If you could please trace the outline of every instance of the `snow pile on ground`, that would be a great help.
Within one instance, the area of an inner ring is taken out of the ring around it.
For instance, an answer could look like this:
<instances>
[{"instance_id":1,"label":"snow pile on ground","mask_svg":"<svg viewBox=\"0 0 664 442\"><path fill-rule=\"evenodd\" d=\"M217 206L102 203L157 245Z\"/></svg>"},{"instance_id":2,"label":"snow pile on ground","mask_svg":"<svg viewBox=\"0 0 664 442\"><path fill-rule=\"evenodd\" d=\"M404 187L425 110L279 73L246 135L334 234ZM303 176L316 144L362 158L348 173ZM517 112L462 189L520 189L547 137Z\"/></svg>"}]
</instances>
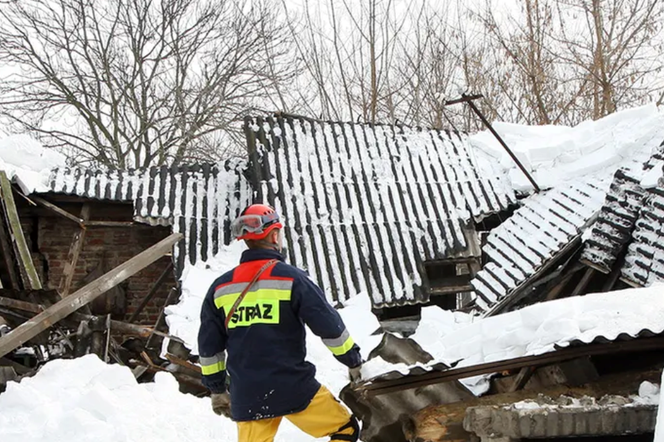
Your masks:
<instances>
[{"instance_id":1,"label":"snow pile on ground","mask_svg":"<svg viewBox=\"0 0 664 442\"><path fill-rule=\"evenodd\" d=\"M586 121L574 127L562 126L529 126L498 122L492 124L495 129L529 172L541 188L551 188L570 179L593 174L612 175L618 167L627 166L631 161L644 162L664 139L664 113L652 104L615 113L596 121ZM516 191L531 191L532 187L528 180L501 145L488 130L470 136L470 144L489 155L490 160L479 157L483 167L490 171L507 175Z\"/></svg>"},{"instance_id":2,"label":"snow pile on ground","mask_svg":"<svg viewBox=\"0 0 664 442\"><path fill-rule=\"evenodd\" d=\"M157 373L154 383L138 384L129 368L104 363L93 354L75 360L55 360L45 365L35 377L23 379L20 383L10 382L5 393L0 396L0 440L4 442L61 442L66 441L89 442L123 442L128 441L163 442L203 441L234 442L238 439L235 423L212 412L209 398L200 398L178 392L178 382L169 373ZM283 421L276 439L277 442L304 442L312 439L287 421Z\"/></svg>"},{"instance_id":3,"label":"snow pile on ground","mask_svg":"<svg viewBox=\"0 0 664 442\"><path fill-rule=\"evenodd\" d=\"M658 334L664 331L664 299L662 295L663 285L656 285L646 288L633 289L568 298L537 304L512 312L471 322L464 326L455 327L448 321L442 323L436 332L435 323L429 322L421 332L418 328L414 338L423 349L433 356L435 362L450 364L457 362L459 367L546 353L577 340L588 344L600 336L612 340L624 333L634 337L644 329ZM462 380L475 394L483 394L489 387L488 376L479 376ZM367 361L367 373L377 374L371 365L380 364L386 373L381 361ZM401 366L400 372L406 373Z\"/></svg>"},{"instance_id":4,"label":"snow pile on ground","mask_svg":"<svg viewBox=\"0 0 664 442\"><path fill-rule=\"evenodd\" d=\"M0 140L0 169L6 172L10 180L15 180L25 193L44 192L48 190L47 184L50 170L57 167L63 167L67 164L65 156L52 149L46 149L36 140L26 135L14 135Z\"/></svg>"}]
</instances>

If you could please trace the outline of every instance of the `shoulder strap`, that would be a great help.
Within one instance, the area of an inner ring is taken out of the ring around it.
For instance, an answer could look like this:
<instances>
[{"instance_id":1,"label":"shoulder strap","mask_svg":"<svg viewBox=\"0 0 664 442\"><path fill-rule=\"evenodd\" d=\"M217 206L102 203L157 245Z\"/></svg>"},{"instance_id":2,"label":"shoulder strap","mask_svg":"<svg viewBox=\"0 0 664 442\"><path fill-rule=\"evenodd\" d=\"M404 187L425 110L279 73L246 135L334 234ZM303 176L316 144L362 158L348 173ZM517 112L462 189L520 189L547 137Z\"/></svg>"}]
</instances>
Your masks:
<instances>
[{"instance_id":1,"label":"shoulder strap","mask_svg":"<svg viewBox=\"0 0 664 442\"><path fill-rule=\"evenodd\" d=\"M225 327L227 330L230 321L235 311L251 288L265 271L273 265L279 261L276 259L272 259L263 265L258 271L250 282L239 296L231 308L226 315L225 322Z\"/></svg>"}]
</instances>

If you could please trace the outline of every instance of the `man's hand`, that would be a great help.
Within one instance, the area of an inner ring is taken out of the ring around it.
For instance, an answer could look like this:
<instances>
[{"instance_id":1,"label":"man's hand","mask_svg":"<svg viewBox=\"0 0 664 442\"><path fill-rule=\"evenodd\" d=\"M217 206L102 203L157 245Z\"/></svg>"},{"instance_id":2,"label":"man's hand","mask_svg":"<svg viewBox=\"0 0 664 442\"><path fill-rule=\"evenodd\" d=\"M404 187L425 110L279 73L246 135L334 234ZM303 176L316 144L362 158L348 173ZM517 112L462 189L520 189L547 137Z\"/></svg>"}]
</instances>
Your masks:
<instances>
[{"instance_id":1,"label":"man's hand","mask_svg":"<svg viewBox=\"0 0 664 442\"><path fill-rule=\"evenodd\" d=\"M362 365L358 365L360 366L349 368L349 375L351 383L354 384L360 382L362 379L361 371Z\"/></svg>"},{"instance_id":2,"label":"man's hand","mask_svg":"<svg viewBox=\"0 0 664 442\"><path fill-rule=\"evenodd\" d=\"M230 396L227 392L225 393L212 393L211 398L212 408L215 413L221 416L222 415L226 417L231 418L230 400Z\"/></svg>"}]
</instances>

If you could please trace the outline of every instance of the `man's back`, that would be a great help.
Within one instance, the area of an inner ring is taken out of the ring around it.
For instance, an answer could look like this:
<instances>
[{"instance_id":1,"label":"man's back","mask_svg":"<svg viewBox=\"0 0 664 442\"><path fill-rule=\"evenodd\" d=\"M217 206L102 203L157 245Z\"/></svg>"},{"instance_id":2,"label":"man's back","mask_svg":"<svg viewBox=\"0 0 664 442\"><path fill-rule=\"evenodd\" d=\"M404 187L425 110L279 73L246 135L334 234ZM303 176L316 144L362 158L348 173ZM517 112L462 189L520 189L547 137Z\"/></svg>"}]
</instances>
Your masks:
<instances>
[{"instance_id":1,"label":"man's back","mask_svg":"<svg viewBox=\"0 0 664 442\"><path fill-rule=\"evenodd\" d=\"M203 382L212 392L223 392L226 366L230 377L230 388L233 418L238 421L246 421L296 413L305 409L321 386L315 379L315 367L306 360L305 323L324 341L339 360L350 367L359 365L361 361L358 348L354 344L338 314L326 301L320 289L300 270L283 262L281 254L272 250L256 249L244 251L240 266L218 278L207 293L201 315L202 324L199 336L199 348L204 373ZM264 265L272 259L278 260L275 264L266 269L248 291L225 326L226 317L240 296ZM224 349L229 354L225 365L221 362Z\"/></svg>"}]
</instances>

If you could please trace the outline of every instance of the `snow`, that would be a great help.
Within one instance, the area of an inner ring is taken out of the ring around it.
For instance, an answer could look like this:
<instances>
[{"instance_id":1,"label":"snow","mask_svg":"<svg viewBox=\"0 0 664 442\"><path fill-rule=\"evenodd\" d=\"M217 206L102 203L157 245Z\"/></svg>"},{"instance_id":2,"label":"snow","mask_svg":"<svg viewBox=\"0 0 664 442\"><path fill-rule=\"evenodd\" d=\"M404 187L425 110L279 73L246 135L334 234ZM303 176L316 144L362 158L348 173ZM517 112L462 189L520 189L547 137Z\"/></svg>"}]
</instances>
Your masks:
<instances>
[{"instance_id":1,"label":"snow","mask_svg":"<svg viewBox=\"0 0 664 442\"><path fill-rule=\"evenodd\" d=\"M655 188L658 184L658 180L664 175L663 171L664 161L658 160L653 162L653 168L646 172L642 178L640 183L642 187L647 188Z\"/></svg>"},{"instance_id":2,"label":"snow","mask_svg":"<svg viewBox=\"0 0 664 442\"><path fill-rule=\"evenodd\" d=\"M40 192L48 192L48 179L51 169L66 166L66 157L53 149L46 149L36 140L26 135L13 135L0 140L0 170L5 171L10 180L15 180L25 193Z\"/></svg>"},{"instance_id":3,"label":"snow","mask_svg":"<svg viewBox=\"0 0 664 442\"><path fill-rule=\"evenodd\" d=\"M424 318L439 318L435 320L423 320L412 338L435 359L429 365L441 362L449 365L458 361L457 368L484 363L546 353L575 341L590 343L599 336L613 341L621 334L636 336L644 329L658 334L664 330L664 298L660 295L664 285L647 287L561 299L537 304L509 313L471 321L471 318L439 312L433 313L437 307L423 309ZM476 395L484 394L489 386L489 375L461 380ZM403 367L394 368L379 360L367 361L365 370L373 375L395 370L403 372Z\"/></svg>"},{"instance_id":4,"label":"snow","mask_svg":"<svg viewBox=\"0 0 664 442\"><path fill-rule=\"evenodd\" d=\"M596 121L586 121L574 127L562 126L530 126L499 122L493 123L494 128L531 174L541 188L551 188L564 183L570 179L593 174L610 175L619 167L627 165L630 161L645 161L647 157L664 139L664 113L653 104L617 112ZM488 155L490 160L478 156L485 172L503 174L507 175L516 191L530 191L533 187L504 149L488 130L470 136L470 144Z\"/></svg>"},{"instance_id":5,"label":"snow","mask_svg":"<svg viewBox=\"0 0 664 442\"><path fill-rule=\"evenodd\" d=\"M635 404L642 405L658 405L660 401L660 386L647 381L643 381L639 387L638 394L637 396L633 396L632 398Z\"/></svg>"},{"instance_id":6,"label":"snow","mask_svg":"<svg viewBox=\"0 0 664 442\"><path fill-rule=\"evenodd\" d=\"M9 383L6 392L0 395L0 439L4 442L58 442L74 440L81 442L109 442L150 441L169 442L198 441L235 442L238 436L235 423L212 412L209 398L198 398L192 395L179 393L176 379L169 373L158 373L152 383L138 384L129 368L105 364L93 354L72 360L55 360L46 364L35 377ZM283 421L276 439L277 442L304 442L312 439L287 421Z\"/></svg>"}]
</instances>

